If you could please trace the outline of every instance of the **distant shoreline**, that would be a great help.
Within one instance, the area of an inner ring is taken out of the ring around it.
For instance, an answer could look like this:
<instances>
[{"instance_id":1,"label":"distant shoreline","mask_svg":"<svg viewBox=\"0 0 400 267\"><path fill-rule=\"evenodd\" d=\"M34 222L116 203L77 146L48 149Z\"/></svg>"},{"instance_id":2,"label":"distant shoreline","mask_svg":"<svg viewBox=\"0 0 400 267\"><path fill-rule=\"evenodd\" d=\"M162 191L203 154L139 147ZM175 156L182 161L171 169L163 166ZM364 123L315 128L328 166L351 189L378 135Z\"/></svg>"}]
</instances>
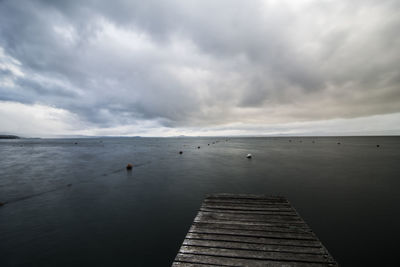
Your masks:
<instances>
[{"instance_id":1,"label":"distant shoreline","mask_svg":"<svg viewBox=\"0 0 400 267\"><path fill-rule=\"evenodd\" d=\"M19 136L11 135L0 135L0 139L20 139L20 137Z\"/></svg>"},{"instance_id":2,"label":"distant shoreline","mask_svg":"<svg viewBox=\"0 0 400 267\"><path fill-rule=\"evenodd\" d=\"M378 135L374 135L369 135L238 135L216 136L182 136L184 135L178 136L59 136L37 137L22 137L15 135L0 135L0 139L109 139L120 138L124 139L129 138L167 138L177 139L204 138L220 138L224 139L229 138L294 138L348 138L371 137L400 137L399 134Z\"/></svg>"}]
</instances>

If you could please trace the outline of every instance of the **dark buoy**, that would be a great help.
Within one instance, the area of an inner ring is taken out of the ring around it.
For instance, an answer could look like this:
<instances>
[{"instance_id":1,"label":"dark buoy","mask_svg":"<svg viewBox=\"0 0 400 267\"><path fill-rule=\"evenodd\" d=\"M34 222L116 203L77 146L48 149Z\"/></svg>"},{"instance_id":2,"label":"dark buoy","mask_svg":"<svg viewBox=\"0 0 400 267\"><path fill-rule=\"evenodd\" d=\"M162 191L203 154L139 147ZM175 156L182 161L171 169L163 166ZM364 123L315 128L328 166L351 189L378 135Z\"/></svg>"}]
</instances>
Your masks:
<instances>
[{"instance_id":1,"label":"dark buoy","mask_svg":"<svg viewBox=\"0 0 400 267\"><path fill-rule=\"evenodd\" d=\"M132 164L127 164L126 169L128 170L132 170L133 166Z\"/></svg>"},{"instance_id":2,"label":"dark buoy","mask_svg":"<svg viewBox=\"0 0 400 267\"><path fill-rule=\"evenodd\" d=\"M247 154L246 158L251 159L252 158L252 154L248 153L250 154Z\"/></svg>"},{"instance_id":3,"label":"dark buoy","mask_svg":"<svg viewBox=\"0 0 400 267\"><path fill-rule=\"evenodd\" d=\"M200 149L200 146L196 147L199 149Z\"/></svg>"},{"instance_id":4,"label":"dark buoy","mask_svg":"<svg viewBox=\"0 0 400 267\"><path fill-rule=\"evenodd\" d=\"M210 145L209 143L208 146Z\"/></svg>"},{"instance_id":5,"label":"dark buoy","mask_svg":"<svg viewBox=\"0 0 400 267\"><path fill-rule=\"evenodd\" d=\"M67 184L67 187L71 187L73 185L71 184Z\"/></svg>"},{"instance_id":6,"label":"dark buoy","mask_svg":"<svg viewBox=\"0 0 400 267\"><path fill-rule=\"evenodd\" d=\"M381 146L378 144L375 146L379 148Z\"/></svg>"},{"instance_id":7,"label":"dark buoy","mask_svg":"<svg viewBox=\"0 0 400 267\"><path fill-rule=\"evenodd\" d=\"M183 154L183 151L179 151L179 154Z\"/></svg>"},{"instance_id":8,"label":"dark buoy","mask_svg":"<svg viewBox=\"0 0 400 267\"><path fill-rule=\"evenodd\" d=\"M7 203L4 202L0 202L0 206L3 206Z\"/></svg>"},{"instance_id":9,"label":"dark buoy","mask_svg":"<svg viewBox=\"0 0 400 267\"><path fill-rule=\"evenodd\" d=\"M339 142L336 144L340 145L342 143Z\"/></svg>"},{"instance_id":10,"label":"dark buoy","mask_svg":"<svg viewBox=\"0 0 400 267\"><path fill-rule=\"evenodd\" d=\"M75 145L79 143L75 142L74 145L75 143Z\"/></svg>"},{"instance_id":11,"label":"dark buoy","mask_svg":"<svg viewBox=\"0 0 400 267\"><path fill-rule=\"evenodd\" d=\"M315 141L312 141L312 143L315 143Z\"/></svg>"},{"instance_id":12,"label":"dark buoy","mask_svg":"<svg viewBox=\"0 0 400 267\"><path fill-rule=\"evenodd\" d=\"M292 140L289 140L289 142L292 142Z\"/></svg>"}]
</instances>

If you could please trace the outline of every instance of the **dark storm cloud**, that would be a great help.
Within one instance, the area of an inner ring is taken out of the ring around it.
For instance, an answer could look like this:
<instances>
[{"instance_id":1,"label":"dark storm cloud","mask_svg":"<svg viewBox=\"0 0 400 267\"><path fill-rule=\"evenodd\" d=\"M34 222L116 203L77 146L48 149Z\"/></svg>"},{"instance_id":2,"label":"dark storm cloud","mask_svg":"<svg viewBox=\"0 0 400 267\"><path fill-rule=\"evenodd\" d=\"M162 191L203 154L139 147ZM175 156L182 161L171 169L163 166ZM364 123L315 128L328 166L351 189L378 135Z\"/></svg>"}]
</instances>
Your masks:
<instances>
[{"instance_id":1,"label":"dark storm cloud","mask_svg":"<svg viewBox=\"0 0 400 267\"><path fill-rule=\"evenodd\" d=\"M239 121L257 124L366 116L400 111L400 31L399 1L337 1L333 2L309 1L284 2L280 1L1 1L0 6L0 45L2 49L1 68L0 99L26 103L39 103L64 109L76 114L83 120L100 127L109 127L134 123L138 120L152 120L169 127L220 125Z\"/></svg>"}]
</instances>

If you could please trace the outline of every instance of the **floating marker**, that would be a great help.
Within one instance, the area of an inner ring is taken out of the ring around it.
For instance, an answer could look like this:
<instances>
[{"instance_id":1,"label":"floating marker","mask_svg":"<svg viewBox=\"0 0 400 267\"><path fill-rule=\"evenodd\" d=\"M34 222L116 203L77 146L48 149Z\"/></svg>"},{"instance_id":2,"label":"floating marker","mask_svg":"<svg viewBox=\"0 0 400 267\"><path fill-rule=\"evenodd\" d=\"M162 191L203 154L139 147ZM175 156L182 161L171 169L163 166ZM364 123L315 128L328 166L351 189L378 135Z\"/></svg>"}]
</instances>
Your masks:
<instances>
[{"instance_id":1,"label":"floating marker","mask_svg":"<svg viewBox=\"0 0 400 267\"><path fill-rule=\"evenodd\" d=\"M252 154L248 153L250 154L247 154L246 158L251 159L252 158Z\"/></svg>"},{"instance_id":2,"label":"floating marker","mask_svg":"<svg viewBox=\"0 0 400 267\"><path fill-rule=\"evenodd\" d=\"M128 170L132 170L133 166L132 164L127 164L126 169Z\"/></svg>"},{"instance_id":3,"label":"floating marker","mask_svg":"<svg viewBox=\"0 0 400 267\"><path fill-rule=\"evenodd\" d=\"M179 151L179 154L183 154L183 151Z\"/></svg>"}]
</instances>

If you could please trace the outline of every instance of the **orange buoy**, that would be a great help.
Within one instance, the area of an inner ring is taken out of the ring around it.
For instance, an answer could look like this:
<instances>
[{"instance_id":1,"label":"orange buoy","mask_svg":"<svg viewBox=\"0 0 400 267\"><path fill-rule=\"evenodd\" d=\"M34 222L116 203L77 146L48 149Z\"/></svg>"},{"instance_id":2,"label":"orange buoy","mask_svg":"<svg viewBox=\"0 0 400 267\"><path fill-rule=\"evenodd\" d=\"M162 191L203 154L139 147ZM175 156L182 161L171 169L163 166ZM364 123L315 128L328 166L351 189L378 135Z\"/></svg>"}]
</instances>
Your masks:
<instances>
[{"instance_id":1,"label":"orange buoy","mask_svg":"<svg viewBox=\"0 0 400 267\"><path fill-rule=\"evenodd\" d=\"M133 166L132 164L127 164L126 169L128 170L132 170Z\"/></svg>"}]
</instances>

